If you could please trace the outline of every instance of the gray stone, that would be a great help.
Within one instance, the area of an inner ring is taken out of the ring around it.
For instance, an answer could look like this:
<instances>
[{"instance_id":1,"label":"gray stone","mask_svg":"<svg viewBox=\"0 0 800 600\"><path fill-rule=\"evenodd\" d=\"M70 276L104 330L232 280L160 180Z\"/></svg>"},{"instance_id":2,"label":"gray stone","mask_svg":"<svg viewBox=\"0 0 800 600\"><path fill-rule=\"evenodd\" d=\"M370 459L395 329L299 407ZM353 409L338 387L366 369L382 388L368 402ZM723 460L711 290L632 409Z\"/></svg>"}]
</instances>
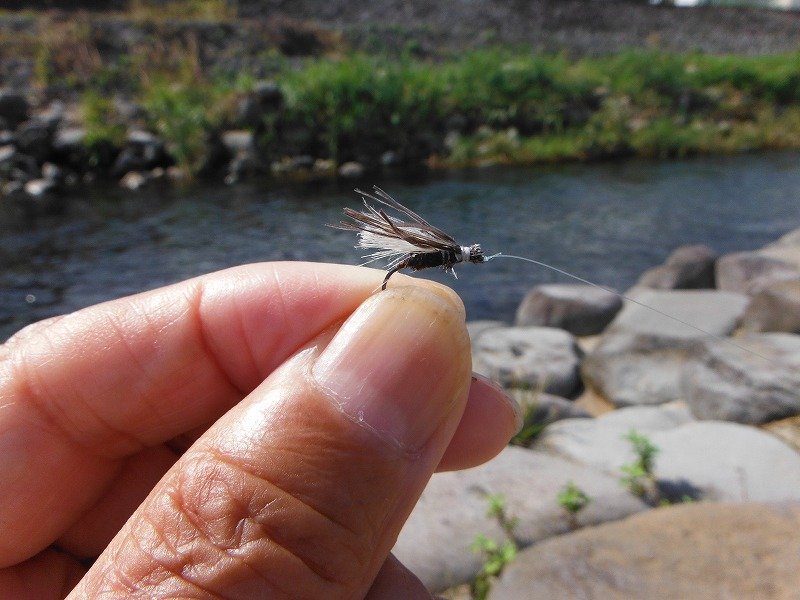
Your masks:
<instances>
[{"instance_id":1,"label":"gray stone","mask_svg":"<svg viewBox=\"0 0 800 600\"><path fill-rule=\"evenodd\" d=\"M252 131L246 130L230 130L222 133L222 142L226 149L233 155L242 152L247 152L254 153L256 149L255 137Z\"/></svg>"},{"instance_id":2,"label":"gray stone","mask_svg":"<svg viewBox=\"0 0 800 600\"><path fill-rule=\"evenodd\" d=\"M622 306L622 299L615 293L587 285L560 284L539 285L527 293L517 311L515 325L520 326L544 326L561 328L577 336L595 335L601 332L613 319Z\"/></svg>"},{"instance_id":3,"label":"gray stone","mask_svg":"<svg viewBox=\"0 0 800 600\"><path fill-rule=\"evenodd\" d=\"M656 404L681 398L681 375L693 348L710 336L726 336L734 330L740 320L749 301L746 296L726 292L694 290L663 291L634 288L629 294L631 298L647 306L628 301L611 326L605 331L596 347L584 360L581 371L585 382L616 405ZM687 324L702 328L702 332Z\"/></svg>"},{"instance_id":4,"label":"gray stone","mask_svg":"<svg viewBox=\"0 0 800 600\"><path fill-rule=\"evenodd\" d=\"M12 165L17 155L17 151L15 147L11 145L6 145L1 147L0 148L0 168L6 167Z\"/></svg>"},{"instance_id":5,"label":"gray stone","mask_svg":"<svg viewBox=\"0 0 800 600\"><path fill-rule=\"evenodd\" d=\"M351 161L343 163L339 168L338 171L339 176L346 179L355 179L363 176L365 169L363 165L358 162Z\"/></svg>"},{"instance_id":6,"label":"gray stone","mask_svg":"<svg viewBox=\"0 0 800 600\"><path fill-rule=\"evenodd\" d=\"M478 320L476 321L469 321L466 325L469 336L472 341L474 341L486 330L506 327L508 325L502 321L488 320Z\"/></svg>"},{"instance_id":7,"label":"gray stone","mask_svg":"<svg viewBox=\"0 0 800 600\"><path fill-rule=\"evenodd\" d=\"M120 185L125 188L133 191L143 188L148 182L148 178L143 173L136 171L130 171L123 176L120 181Z\"/></svg>"},{"instance_id":8,"label":"gray stone","mask_svg":"<svg viewBox=\"0 0 800 600\"><path fill-rule=\"evenodd\" d=\"M620 476L622 466L634 462L635 456L631 443L624 437L632 430L648 437L659 450L655 458L654 471L659 487L666 496L677 499L685 495L705 500L724 501L756 500L761 501L800 500L800 454L775 436L755 428L737 424L713 421L694 421L681 402L659 407L639 407L623 409L592 419L570 419L557 422L547 427L535 442L533 449L553 454L612 475Z\"/></svg>"},{"instance_id":9,"label":"gray stone","mask_svg":"<svg viewBox=\"0 0 800 600\"><path fill-rule=\"evenodd\" d=\"M767 251L775 249L790 247L791 248L800 248L800 227L785 234L780 238L774 242L765 246L763 250Z\"/></svg>"},{"instance_id":10,"label":"gray stone","mask_svg":"<svg viewBox=\"0 0 800 600\"><path fill-rule=\"evenodd\" d=\"M484 558L469 549L479 533L496 540L504 540L504 535L495 519L487 515L488 495L501 495L505 498L508 515L519 519L514 535L520 545L525 546L568 531L577 526L592 525L618 519L645 509L646 505L623 490L615 479L563 459L509 446L494 460L479 467L465 471L442 473L434 476L405 525L393 550L394 554L420 578L430 590L439 591L475 578ZM591 502L572 522L557 502L557 495L570 480L590 496Z\"/></svg>"},{"instance_id":11,"label":"gray stone","mask_svg":"<svg viewBox=\"0 0 800 600\"><path fill-rule=\"evenodd\" d=\"M24 185L24 190L29 196L40 197L56 191L57 186L54 181L47 179L34 179L26 182Z\"/></svg>"},{"instance_id":12,"label":"gray stone","mask_svg":"<svg viewBox=\"0 0 800 600\"><path fill-rule=\"evenodd\" d=\"M509 392L523 410L525 427L543 427L564 419L587 418L592 417L586 410L577 405L574 401L555 395L516 388L512 388Z\"/></svg>"},{"instance_id":13,"label":"gray stone","mask_svg":"<svg viewBox=\"0 0 800 600\"><path fill-rule=\"evenodd\" d=\"M580 352L572 335L560 329L541 327L504 327L485 330L473 340L473 370L494 380L507 387L521 387L540 390L567 397L577 394L580 390L580 380L578 376L578 367L580 360Z\"/></svg>"},{"instance_id":14,"label":"gray stone","mask_svg":"<svg viewBox=\"0 0 800 600\"><path fill-rule=\"evenodd\" d=\"M645 271L640 278L637 285L657 289L698 289L713 288L715 283L714 274L714 266L718 255L706 245L690 245L677 248L667 259L664 264Z\"/></svg>"},{"instance_id":15,"label":"gray stone","mask_svg":"<svg viewBox=\"0 0 800 600\"><path fill-rule=\"evenodd\" d=\"M717 289L745 294L754 294L771 285L780 281L800 279L800 269L784 260L758 252L742 252L725 255L718 260L716 269Z\"/></svg>"},{"instance_id":16,"label":"gray stone","mask_svg":"<svg viewBox=\"0 0 800 600\"><path fill-rule=\"evenodd\" d=\"M635 515L621 522L606 524L548 540L521 552L505 570L490 592L490 600L530 600L570 598L620 600L635 598L662 599L695 598L754 598L765 599L796 598L800 583L800 507L796 503L779 505L753 504L709 504L702 503L670 507Z\"/></svg>"},{"instance_id":17,"label":"gray stone","mask_svg":"<svg viewBox=\"0 0 800 600\"><path fill-rule=\"evenodd\" d=\"M0 119L6 122L10 128L14 128L28 118L30 108L27 100L22 94L9 90L5 89L0 91Z\"/></svg>"},{"instance_id":18,"label":"gray stone","mask_svg":"<svg viewBox=\"0 0 800 600\"><path fill-rule=\"evenodd\" d=\"M800 414L800 336L782 333L753 334L735 340L737 347L719 340L709 340L697 350L697 357L687 368L683 376L684 395L695 416L704 419L716 419L756 424Z\"/></svg>"},{"instance_id":19,"label":"gray stone","mask_svg":"<svg viewBox=\"0 0 800 600\"><path fill-rule=\"evenodd\" d=\"M777 332L800 333L800 279L796 280L777 282L762 290L753 297L742 319L742 329L753 332Z\"/></svg>"},{"instance_id":20,"label":"gray stone","mask_svg":"<svg viewBox=\"0 0 800 600\"><path fill-rule=\"evenodd\" d=\"M54 129L50 127L45 123L35 120L30 120L20 125L16 132L16 144L21 153L31 156L40 163L48 159L52 152L52 142L54 135Z\"/></svg>"},{"instance_id":21,"label":"gray stone","mask_svg":"<svg viewBox=\"0 0 800 600\"><path fill-rule=\"evenodd\" d=\"M714 421L695 421L670 430L652 433L652 441L660 450L655 459L655 473L661 488L674 498L680 498L682 491L706 501L763 501L767 502L800 501L800 453L777 437L759 429L734 423Z\"/></svg>"},{"instance_id":22,"label":"gray stone","mask_svg":"<svg viewBox=\"0 0 800 600\"><path fill-rule=\"evenodd\" d=\"M280 109L283 104L284 98L283 92L277 83L269 81L264 81L256 84L251 92L244 96L238 106L238 122L243 126L254 128L263 127L265 119L268 115Z\"/></svg>"},{"instance_id":23,"label":"gray stone","mask_svg":"<svg viewBox=\"0 0 800 600\"><path fill-rule=\"evenodd\" d=\"M82 151L84 147L86 136L86 129L79 127L70 127L57 130L53 140L53 149L60 153L68 153Z\"/></svg>"},{"instance_id":24,"label":"gray stone","mask_svg":"<svg viewBox=\"0 0 800 600\"><path fill-rule=\"evenodd\" d=\"M547 427L537 439L533 447L535 450L547 452L607 473L619 477L621 466L634 461L634 454L630 442L624 438L632 429L651 438L655 432L671 430L694 420L685 403L674 402L655 407L629 407L604 414L594 419L568 419L557 422Z\"/></svg>"}]
</instances>

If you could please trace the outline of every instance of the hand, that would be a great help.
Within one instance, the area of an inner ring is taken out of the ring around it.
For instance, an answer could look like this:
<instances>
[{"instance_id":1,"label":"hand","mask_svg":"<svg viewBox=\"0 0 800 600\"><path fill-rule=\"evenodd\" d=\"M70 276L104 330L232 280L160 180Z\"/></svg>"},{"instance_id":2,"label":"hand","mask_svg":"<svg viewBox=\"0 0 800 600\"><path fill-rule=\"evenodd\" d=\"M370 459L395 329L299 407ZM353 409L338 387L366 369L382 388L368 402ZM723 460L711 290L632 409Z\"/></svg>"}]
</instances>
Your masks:
<instances>
[{"instance_id":1,"label":"hand","mask_svg":"<svg viewBox=\"0 0 800 600\"><path fill-rule=\"evenodd\" d=\"M442 286L397 275L388 291L373 294L384 274L365 268L299 263L270 263L236 268L90 308L28 327L0 347L0 598L98 597L287 598L428 598L422 584L389 554L397 535L434 470L461 469L484 462L501 450L518 423L510 401L489 383L470 377L470 348L459 298Z\"/></svg>"}]
</instances>

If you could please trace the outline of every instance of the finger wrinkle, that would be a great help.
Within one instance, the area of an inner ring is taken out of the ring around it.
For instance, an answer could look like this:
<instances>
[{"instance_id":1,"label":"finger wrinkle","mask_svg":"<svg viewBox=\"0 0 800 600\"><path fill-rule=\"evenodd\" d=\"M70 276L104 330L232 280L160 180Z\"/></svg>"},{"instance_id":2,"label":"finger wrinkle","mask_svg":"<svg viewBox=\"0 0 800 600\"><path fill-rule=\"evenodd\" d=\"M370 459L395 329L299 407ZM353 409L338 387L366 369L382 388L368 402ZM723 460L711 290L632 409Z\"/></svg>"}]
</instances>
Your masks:
<instances>
[{"instance_id":1,"label":"finger wrinkle","mask_svg":"<svg viewBox=\"0 0 800 600\"><path fill-rule=\"evenodd\" d=\"M236 476L243 475L246 479L233 489L224 476L216 480L227 492L227 497L236 510L229 510L227 515L238 515L236 525L230 528L230 539L210 540L214 544L228 551L242 549L247 545L265 540L280 547L300 561L323 581L336 586L345 586L346 574L352 571L353 565L363 565L367 562L353 549L359 547L359 532L350 528L344 523L308 504L291 492L266 479L250 466L221 453L207 449L210 460L217 464L226 466ZM317 539L309 541L308 534L292 534L275 523L286 513L294 514L294 520L311 521L315 523L313 531ZM336 539L336 555L326 552L318 552L322 558L316 560L298 544L298 540L319 551L320 539ZM242 531L251 522L262 534L249 540L245 540ZM208 521L199 516L192 521L197 525ZM211 476L205 480L212 485ZM208 493L215 493L213 487ZM243 499L242 494L249 494Z\"/></svg>"},{"instance_id":2,"label":"finger wrinkle","mask_svg":"<svg viewBox=\"0 0 800 600\"><path fill-rule=\"evenodd\" d=\"M244 389L224 366L224 362L217 353L214 345L211 341L212 337L204 317L204 301L207 291L207 282L202 278L198 278L194 286L189 289L185 295L188 313L187 321L191 323L196 332L202 350L215 370L221 375L226 386L234 391L239 398L243 398L250 390ZM240 351L246 352L247 359L252 366L253 370L257 372L256 362L252 350L252 346L248 341ZM242 339L246 339L247 332L241 320L241 311L236 311L239 316L239 321L238 325Z\"/></svg>"},{"instance_id":3,"label":"finger wrinkle","mask_svg":"<svg viewBox=\"0 0 800 600\"><path fill-rule=\"evenodd\" d=\"M208 584L200 584L197 579L241 579L241 574L232 573L235 569L231 562L245 569L267 588L259 591L264 593L268 591L277 592L287 597L298 597L297 585L302 581L305 587L311 586L320 589L328 587L311 584L306 580L296 577L290 579L282 575L283 571L275 569L276 560L263 562L268 569L260 569L251 561L247 560L247 546L258 545L266 546L273 557L278 552L298 562L304 567L304 573L312 573L323 582L328 584L339 583L334 581L328 581L300 556L278 542L269 535L252 515L238 519L234 531L246 528L248 523L256 527L263 534L246 544L221 544L209 530L210 522L192 508L178 488L166 492L167 498L174 514L182 515L192 528L192 537L180 546L187 546L188 552L174 546L170 546L182 563L180 577L194 585L215 594ZM224 557L228 562L210 559L202 556L205 550L219 557ZM244 584L252 590L252 582ZM245 513L244 504L237 503ZM226 572L219 572L221 565ZM255 551L248 554L260 554Z\"/></svg>"}]
</instances>

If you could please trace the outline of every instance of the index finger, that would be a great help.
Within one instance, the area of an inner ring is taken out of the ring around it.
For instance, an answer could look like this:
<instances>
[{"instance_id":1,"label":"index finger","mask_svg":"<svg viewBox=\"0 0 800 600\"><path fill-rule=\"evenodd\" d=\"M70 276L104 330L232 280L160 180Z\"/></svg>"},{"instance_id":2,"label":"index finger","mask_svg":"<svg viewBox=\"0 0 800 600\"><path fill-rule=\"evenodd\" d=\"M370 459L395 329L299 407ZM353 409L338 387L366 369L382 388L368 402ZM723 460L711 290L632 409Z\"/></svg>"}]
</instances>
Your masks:
<instances>
[{"instance_id":1,"label":"index finger","mask_svg":"<svg viewBox=\"0 0 800 600\"><path fill-rule=\"evenodd\" d=\"M6 534L0 541L0 567L18 561L46 546L79 516L89 510L125 465L124 458L215 420L248 393L292 353L325 330L344 320L379 284L383 274L364 268L304 263L271 263L243 266L83 310L39 326L28 327L0 348L0 490L0 529Z\"/></svg>"},{"instance_id":2,"label":"index finger","mask_svg":"<svg viewBox=\"0 0 800 600\"><path fill-rule=\"evenodd\" d=\"M110 458L124 456L209 422L256 387L273 370L303 344L347 316L375 289L379 276L375 271L354 267L308 263L264 263L233 268L149 292L81 310L44 327L10 339L0 369L0 398L36 411L56 428L67 431L74 444Z\"/></svg>"}]
</instances>

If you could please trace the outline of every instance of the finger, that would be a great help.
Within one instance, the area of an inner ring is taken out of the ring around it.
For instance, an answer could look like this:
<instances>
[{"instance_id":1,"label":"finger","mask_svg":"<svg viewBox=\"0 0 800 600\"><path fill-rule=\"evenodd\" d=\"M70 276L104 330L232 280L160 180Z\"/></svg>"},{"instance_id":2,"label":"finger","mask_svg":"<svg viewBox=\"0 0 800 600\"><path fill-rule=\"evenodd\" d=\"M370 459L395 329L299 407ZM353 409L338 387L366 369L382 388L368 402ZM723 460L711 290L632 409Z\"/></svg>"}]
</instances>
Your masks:
<instances>
[{"instance_id":1,"label":"finger","mask_svg":"<svg viewBox=\"0 0 800 600\"><path fill-rule=\"evenodd\" d=\"M494 457L507 445L509 440L522 428L522 413L518 404L500 388L482 376L473 374L472 381L466 406L458 427L437 468L439 472L465 469L480 465Z\"/></svg>"},{"instance_id":2,"label":"finger","mask_svg":"<svg viewBox=\"0 0 800 600\"><path fill-rule=\"evenodd\" d=\"M416 576L397 560L395 556L390 554L380 570L367 595L365 600L431 600L432 596Z\"/></svg>"},{"instance_id":3,"label":"finger","mask_svg":"<svg viewBox=\"0 0 800 600\"><path fill-rule=\"evenodd\" d=\"M50 598L62 598L73 589L85 573L84 567L73 558L64 553L53 550L47 550L30 559L12 567L0 569L0 598L18 600L40 600Z\"/></svg>"},{"instance_id":4,"label":"finger","mask_svg":"<svg viewBox=\"0 0 800 600\"><path fill-rule=\"evenodd\" d=\"M97 557L178 457L165 447L159 446L140 453L126 460L125 466L95 505L58 538L58 546L77 557ZM455 433L436 470L440 471L464 469L479 465L493 457L504 448L508 440L518 429L518 408L501 390L479 376L473 376L466 407ZM198 433L191 441L182 442L184 451L202 434Z\"/></svg>"},{"instance_id":5,"label":"finger","mask_svg":"<svg viewBox=\"0 0 800 600\"><path fill-rule=\"evenodd\" d=\"M0 495L0 566L16 563L40 551L93 506L122 470L126 457L219 417L301 345L350 314L373 290L382 273L373 270L331 265L281 263L254 265L228 270L151 292L89 308L28 331L5 344L0 369L0 488L15 492Z\"/></svg>"},{"instance_id":6,"label":"finger","mask_svg":"<svg viewBox=\"0 0 800 600\"><path fill-rule=\"evenodd\" d=\"M460 420L470 384L469 344L461 302L451 295L413 286L394 288L369 298L341 327L327 346L321 344L298 353L217 423L176 463L97 561L74 593L74 597L93 597L113 593L207 597L224 593L226 597L352 598L365 596L395 541L398 532L444 452Z\"/></svg>"}]
</instances>

